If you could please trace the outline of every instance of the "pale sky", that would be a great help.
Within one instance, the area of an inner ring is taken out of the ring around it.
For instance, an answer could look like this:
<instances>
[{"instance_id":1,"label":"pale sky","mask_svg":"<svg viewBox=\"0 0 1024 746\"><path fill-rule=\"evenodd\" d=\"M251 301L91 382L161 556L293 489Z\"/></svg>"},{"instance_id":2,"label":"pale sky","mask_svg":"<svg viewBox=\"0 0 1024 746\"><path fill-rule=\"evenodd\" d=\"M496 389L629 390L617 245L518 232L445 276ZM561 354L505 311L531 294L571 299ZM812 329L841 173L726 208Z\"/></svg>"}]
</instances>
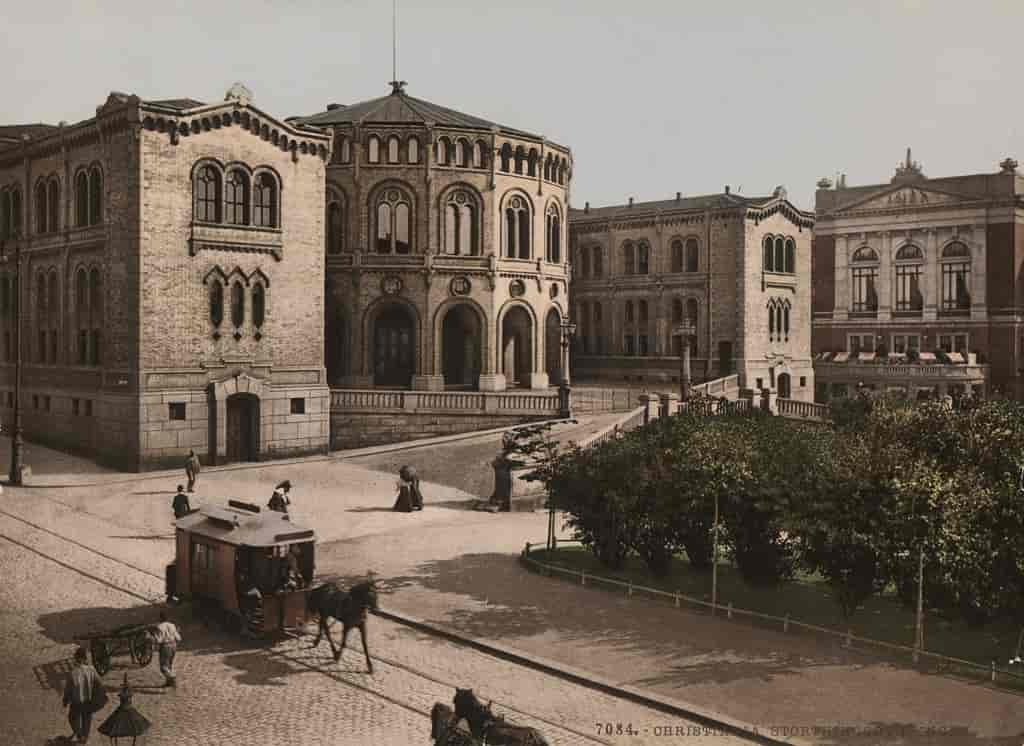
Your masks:
<instances>
[{"instance_id":1,"label":"pale sky","mask_svg":"<svg viewBox=\"0 0 1024 746\"><path fill-rule=\"evenodd\" d=\"M574 150L573 206L598 205L718 192L727 184L747 195L765 194L781 183L798 206L812 210L815 181L845 171L848 185L887 182L908 145L928 176L998 171L997 162L1010 154L1024 163L1024 102L1020 74L1024 0L847 0L685 2L677 1L417 2L398 0L398 72L410 95L546 136ZM75 121L90 117L112 89L150 98L188 97L213 102L238 80L253 90L255 105L280 118L321 112L330 101L347 104L386 94L392 77L391 0L158 2L25 0L5 3L0 30L0 69L4 72L0 124Z\"/></svg>"}]
</instances>

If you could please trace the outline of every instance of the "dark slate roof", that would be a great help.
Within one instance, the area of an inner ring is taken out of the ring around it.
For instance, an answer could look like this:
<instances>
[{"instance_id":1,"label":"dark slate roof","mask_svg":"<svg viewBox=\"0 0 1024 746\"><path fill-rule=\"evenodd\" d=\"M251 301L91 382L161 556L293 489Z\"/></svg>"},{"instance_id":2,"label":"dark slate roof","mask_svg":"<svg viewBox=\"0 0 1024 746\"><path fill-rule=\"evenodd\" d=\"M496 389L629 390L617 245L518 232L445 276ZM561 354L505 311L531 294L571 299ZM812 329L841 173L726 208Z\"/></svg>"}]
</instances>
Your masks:
<instances>
[{"instance_id":1,"label":"dark slate roof","mask_svg":"<svg viewBox=\"0 0 1024 746\"><path fill-rule=\"evenodd\" d=\"M639 212L662 212L670 210L692 210L723 209L752 206L756 207L771 202L776 196L758 197L749 197L731 194L719 193L715 194L684 197L678 200L674 199L642 202L634 202L632 206L625 204L600 207L590 207L588 212L577 208L570 210L570 218L575 220L596 218L601 219L632 216Z\"/></svg>"},{"instance_id":2,"label":"dark slate roof","mask_svg":"<svg viewBox=\"0 0 1024 746\"><path fill-rule=\"evenodd\" d=\"M496 128L507 133L537 138L542 136L503 125L410 96L400 89L396 89L389 95L345 106L341 106L324 112L301 118L302 123L321 126L369 123L420 124L431 122L438 125L485 130Z\"/></svg>"},{"instance_id":3,"label":"dark slate roof","mask_svg":"<svg viewBox=\"0 0 1024 746\"><path fill-rule=\"evenodd\" d=\"M190 98L178 98L174 99L152 100L143 102L150 105L181 110L187 110L203 106L206 103Z\"/></svg>"},{"instance_id":4,"label":"dark slate roof","mask_svg":"<svg viewBox=\"0 0 1024 746\"><path fill-rule=\"evenodd\" d=\"M32 138L43 136L60 128L58 126L40 123L33 124L11 125L0 125L0 139L20 139L23 134L27 134Z\"/></svg>"}]
</instances>

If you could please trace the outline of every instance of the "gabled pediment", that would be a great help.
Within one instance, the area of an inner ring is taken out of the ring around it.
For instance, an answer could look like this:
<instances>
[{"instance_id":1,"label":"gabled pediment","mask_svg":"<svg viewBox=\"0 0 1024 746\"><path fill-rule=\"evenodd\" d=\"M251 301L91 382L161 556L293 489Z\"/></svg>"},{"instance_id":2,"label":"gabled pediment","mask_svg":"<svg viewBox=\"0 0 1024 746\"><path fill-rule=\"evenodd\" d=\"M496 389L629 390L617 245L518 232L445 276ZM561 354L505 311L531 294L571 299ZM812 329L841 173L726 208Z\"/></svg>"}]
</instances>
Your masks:
<instances>
[{"instance_id":1,"label":"gabled pediment","mask_svg":"<svg viewBox=\"0 0 1024 746\"><path fill-rule=\"evenodd\" d=\"M897 185L844 205L839 206L833 211L838 213L855 211L903 209L910 207L928 207L948 205L969 201L970 197L917 185Z\"/></svg>"}]
</instances>

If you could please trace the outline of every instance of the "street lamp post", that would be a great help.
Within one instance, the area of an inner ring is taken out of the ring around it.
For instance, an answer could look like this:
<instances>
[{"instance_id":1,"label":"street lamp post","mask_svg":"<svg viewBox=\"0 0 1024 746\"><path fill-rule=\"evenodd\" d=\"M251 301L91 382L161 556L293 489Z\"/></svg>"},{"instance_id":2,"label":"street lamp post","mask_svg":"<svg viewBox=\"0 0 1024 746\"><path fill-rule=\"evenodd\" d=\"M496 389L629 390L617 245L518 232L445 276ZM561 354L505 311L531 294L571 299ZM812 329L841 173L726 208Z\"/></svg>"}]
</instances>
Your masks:
<instances>
[{"instance_id":1,"label":"street lamp post","mask_svg":"<svg viewBox=\"0 0 1024 746\"><path fill-rule=\"evenodd\" d=\"M569 368L571 339L575 336L577 325L568 318L564 318L560 324L562 353L561 380L559 384L559 415L563 420L571 417L569 396L570 392L570 377Z\"/></svg>"},{"instance_id":2,"label":"street lamp post","mask_svg":"<svg viewBox=\"0 0 1024 746\"><path fill-rule=\"evenodd\" d=\"M695 332L695 326L687 319L675 327L675 333L681 337L680 376L680 401L688 401L691 381L690 350L690 338Z\"/></svg>"},{"instance_id":3,"label":"street lamp post","mask_svg":"<svg viewBox=\"0 0 1024 746\"><path fill-rule=\"evenodd\" d=\"M16 363L14 389L14 422L9 479L10 484L21 486L29 470L23 460L23 433L21 403L22 360L21 326L22 309L21 304L22 291L20 278L21 256L21 244L20 235L15 231L11 236L14 246L14 343ZM8 258L6 252L6 240L0 242L0 258L5 264Z\"/></svg>"}]
</instances>

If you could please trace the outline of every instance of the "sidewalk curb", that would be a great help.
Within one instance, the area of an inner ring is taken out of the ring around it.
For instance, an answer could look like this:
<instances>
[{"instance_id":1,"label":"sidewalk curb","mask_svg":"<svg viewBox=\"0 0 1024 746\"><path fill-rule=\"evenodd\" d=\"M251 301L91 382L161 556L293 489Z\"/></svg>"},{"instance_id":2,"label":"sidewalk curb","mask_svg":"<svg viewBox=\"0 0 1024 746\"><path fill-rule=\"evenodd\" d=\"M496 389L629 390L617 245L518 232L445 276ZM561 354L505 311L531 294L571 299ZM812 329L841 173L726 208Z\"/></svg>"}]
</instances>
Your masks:
<instances>
[{"instance_id":1,"label":"sidewalk curb","mask_svg":"<svg viewBox=\"0 0 1024 746\"><path fill-rule=\"evenodd\" d=\"M781 740L762 733L758 727L710 710L700 709L690 703L682 704L624 684L616 684L599 676L544 658L490 642L486 642L434 623L428 623L409 615L378 609L372 613L385 619L450 641L507 661L563 679L573 683L671 715L692 720L705 727L745 739L753 743L775 746L813 746L812 742L800 739Z\"/></svg>"}]
</instances>

